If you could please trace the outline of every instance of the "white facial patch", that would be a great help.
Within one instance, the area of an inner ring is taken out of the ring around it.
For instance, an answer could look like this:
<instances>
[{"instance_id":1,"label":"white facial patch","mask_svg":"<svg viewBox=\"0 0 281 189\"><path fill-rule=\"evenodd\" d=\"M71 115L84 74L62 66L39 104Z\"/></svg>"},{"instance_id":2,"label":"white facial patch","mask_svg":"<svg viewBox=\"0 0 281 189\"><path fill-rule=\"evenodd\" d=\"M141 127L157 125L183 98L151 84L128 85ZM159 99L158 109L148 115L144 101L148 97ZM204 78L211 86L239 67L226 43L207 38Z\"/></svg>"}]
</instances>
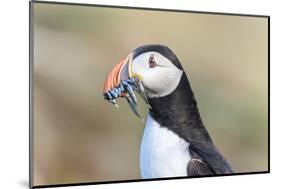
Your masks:
<instances>
[{"instance_id":1,"label":"white facial patch","mask_svg":"<svg viewBox=\"0 0 281 189\"><path fill-rule=\"evenodd\" d=\"M179 69L168 59L159 53L154 51L152 51L141 54L134 59L132 63L132 73L141 77L148 97L152 98L155 97L162 97L168 95L174 91L178 85L180 81L183 71ZM149 59L152 54L157 65L158 66L151 68L149 66Z\"/></svg>"}]
</instances>

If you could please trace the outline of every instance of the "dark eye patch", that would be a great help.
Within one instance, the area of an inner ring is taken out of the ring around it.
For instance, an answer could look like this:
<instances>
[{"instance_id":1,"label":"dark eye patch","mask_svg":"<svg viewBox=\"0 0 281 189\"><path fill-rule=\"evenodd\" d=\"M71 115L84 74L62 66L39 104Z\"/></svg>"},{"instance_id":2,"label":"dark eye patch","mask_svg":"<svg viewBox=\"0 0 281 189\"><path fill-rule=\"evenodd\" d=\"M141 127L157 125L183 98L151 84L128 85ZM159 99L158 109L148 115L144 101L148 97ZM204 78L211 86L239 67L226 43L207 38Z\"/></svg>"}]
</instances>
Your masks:
<instances>
[{"instance_id":1,"label":"dark eye patch","mask_svg":"<svg viewBox=\"0 0 281 189\"><path fill-rule=\"evenodd\" d=\"M149 67L152 68L156 67L157 66L156 62L154 58L154 56L155 55L151 54L149 60Z\"/></svg>"}]
</instances>

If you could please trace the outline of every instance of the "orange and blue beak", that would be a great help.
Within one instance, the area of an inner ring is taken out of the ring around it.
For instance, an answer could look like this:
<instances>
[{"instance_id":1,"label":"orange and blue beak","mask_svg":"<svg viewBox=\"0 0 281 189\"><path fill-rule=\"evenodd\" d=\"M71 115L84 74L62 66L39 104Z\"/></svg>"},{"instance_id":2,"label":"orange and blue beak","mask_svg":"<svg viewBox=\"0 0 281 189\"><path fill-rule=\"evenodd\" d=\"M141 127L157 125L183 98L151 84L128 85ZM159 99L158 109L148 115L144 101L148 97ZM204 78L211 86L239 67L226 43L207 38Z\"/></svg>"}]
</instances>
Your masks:
<instances>
[{"instance_id":1,"label":"orange and blue beak","mask_svg":"<svg viewBox=\"0 0 281 189\"><path fill-rule=\"evenodd\" d=\"M143 120L140 115L137 109L137 99L135 94L134 91L137 91L144 100L148 106L149 107L151 108L148 103L148 99L147 99L141 79L133 74L132 71L132 53L125 58L120 61L112 70L109 74L105 82L103 91L103 95L105 99L112 103L117 107L118 107L116 100L118 97L122 97L121 98L125 97L134 113Z\"/></svg>"},{"instance_id":2,"label":"orange and blue beak","mask_svg":"<svg viewBox=\"0 0 281 189\"><path fill-rule=\"evenodd\" d=\"M128 73L129 63L128 57L123 59L122 59L112 70L108 76L106 81L104 85L103 93L105 94L111 90L117 87L121 84L121 81L129 78L130 77ZM124 96L124 94L121 95Z\"/></svg>"}]
</instances>

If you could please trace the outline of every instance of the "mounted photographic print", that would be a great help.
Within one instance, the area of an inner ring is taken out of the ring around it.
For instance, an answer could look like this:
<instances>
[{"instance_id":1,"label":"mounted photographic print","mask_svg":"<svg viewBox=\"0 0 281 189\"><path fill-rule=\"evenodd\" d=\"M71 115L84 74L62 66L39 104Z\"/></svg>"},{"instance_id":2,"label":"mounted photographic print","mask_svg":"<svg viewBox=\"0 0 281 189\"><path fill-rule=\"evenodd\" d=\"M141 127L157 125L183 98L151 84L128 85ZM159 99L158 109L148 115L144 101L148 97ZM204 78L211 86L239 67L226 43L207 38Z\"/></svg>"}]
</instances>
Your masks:
<instances>
[{"instance_id":1,"label":"mounted photographic print","mask_svg":"<svg viewBox=\"0 0 281 189\"><path fill-rule=\"evenodd\" d=\"M257 15L245 15L128 7L31 1L30 6L30 188L107 183L220 176L262 173L269 173L269 16Z\"/></svg>"}]
</instances>

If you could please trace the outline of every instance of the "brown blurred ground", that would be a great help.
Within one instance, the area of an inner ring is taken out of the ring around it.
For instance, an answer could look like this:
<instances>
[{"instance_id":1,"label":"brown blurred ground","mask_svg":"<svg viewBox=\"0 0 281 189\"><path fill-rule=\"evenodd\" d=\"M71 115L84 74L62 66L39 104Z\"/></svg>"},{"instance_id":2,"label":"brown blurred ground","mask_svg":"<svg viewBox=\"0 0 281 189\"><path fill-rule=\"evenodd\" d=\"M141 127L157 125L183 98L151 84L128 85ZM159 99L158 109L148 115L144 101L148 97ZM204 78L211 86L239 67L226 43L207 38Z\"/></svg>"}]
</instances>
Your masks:
<instances>
[{"instance_id":1,"label":"brown blurred ground","mask_svg":"<svg viewBox=\"0 0 281 189\"><path fill-rule=\"evenodd\" d=\"M47 184L136 179L140 178L139 171L139 148L144 124L130 111L126 102L119 100L120 109L116 109L104 100L102 94L103 83L109 71L116 64L133 49L144 44L158 43L167 45L176 53L186 70L198 103L202 118L216 145L231 163L237 172L267 171L268 110L267 57L267 19L261 18L185 13L147 11L60 5L40 4L36 3L34 10L34 157L34 165L35 185ZM146 112L145 107L141 105L142 113Z\"/></svg>"}]
</instances>

